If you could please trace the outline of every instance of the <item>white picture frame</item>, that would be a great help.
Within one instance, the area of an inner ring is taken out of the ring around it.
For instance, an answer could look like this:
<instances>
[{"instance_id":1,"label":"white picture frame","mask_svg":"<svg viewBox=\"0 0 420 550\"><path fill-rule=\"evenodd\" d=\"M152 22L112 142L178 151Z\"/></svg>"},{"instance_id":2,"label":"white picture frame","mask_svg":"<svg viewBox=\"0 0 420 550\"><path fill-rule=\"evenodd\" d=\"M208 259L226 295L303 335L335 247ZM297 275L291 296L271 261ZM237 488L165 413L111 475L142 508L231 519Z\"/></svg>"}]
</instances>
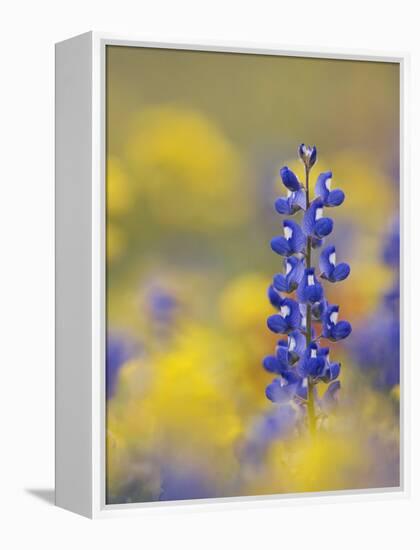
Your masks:
<instances>
[{"instance_id":1,"label":"white picture frame","mask_svg":"<svg viewBox=\"0 0 420 550\"><path fill-rule=\"evenodd\" d=\"M296 47L234 43L217 43L192 44L149 42L93 32L89 32L56 44L56 505L91 518L158 510L162 508L221 507L277 506L281 503L295 504L304 499L315 502L355 499L402 498L409 494L409 377L410 361L407 341L410 299L408 258L404 251L408 249L409 204L408 145L408 77L409 59L407 54L394 55L357 51L334 51L318 48L314 51ZM401 324L401 484L399 488L253 497L238 497L193 501L106 505L105 499L105 182L105 51L108 44L135 47L246 53L333 59L344 59L398 63L400 68L401 233L402 237L401 278Z\"/></svg>"}]
</instances>

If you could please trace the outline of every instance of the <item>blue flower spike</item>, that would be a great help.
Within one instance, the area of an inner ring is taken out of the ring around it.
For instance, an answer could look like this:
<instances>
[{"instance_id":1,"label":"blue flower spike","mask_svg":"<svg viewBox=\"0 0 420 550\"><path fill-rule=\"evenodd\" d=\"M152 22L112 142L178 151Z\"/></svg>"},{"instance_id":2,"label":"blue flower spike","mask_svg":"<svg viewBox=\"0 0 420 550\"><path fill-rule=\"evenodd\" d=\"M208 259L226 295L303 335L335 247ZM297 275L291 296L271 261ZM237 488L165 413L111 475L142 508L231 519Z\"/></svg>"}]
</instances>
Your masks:
<instances>
[{"instance_id":1,"label":"blue flower spike","mask_svg":"<svg viewBox=\"0 0 420 550\"><path fill-rule=\"evenodd\" d=\"M320 255L319 261L319 265L321 273L320 277L332 282L336 282L341 281L347 278L350 273L350 266L346 263L342 263L336 264L336 250L334 245L329 245L324 248Z\"/></svg>"},{"instance_id":2,"label":"blue flower spike","mask_svg":"<svg viewBox=\"0 0 420 550\"><path fill-rule=\"evenodd\" d=\"M264 358L263 365L265 370L277 376L266 388L266 397L276 405L276 415L284 414L289 420L304 416L308 430L313 435L326 425L323 421L328 414L333 414L338 402L340 383L338 379L341 371L341 363L330 360L330 348L321 346L320 340L325 339L334 342L342 340L350 335L352 328L349 322L338 320L339 306L328 304L321 280L337 283L349 277L350 267L347 263L336 263L336 249L334 245L324 245L325 240L333 231L333 220L324 216L324 207L334 207L344 203L344 194L340 189L331 190L332 171L320 173L316 183L314 199L310 195L310 172L317 159L317 148L301 144L298 149L298 154L304 165L304 186L300 181L299 177L286 166L281 169L280 174L283 184L287 190L287 196L276 199L275 208L278 213L290 216L302 211L303 215L300 223L287 219L283 220L284 236L274 237L271 242L271 250L284 257L284 271L275 275L267 296L278 312L267 319L267 326L274 333L287 335L287 339L279 340L274 354ZM312 249L320 249L319 259L320 277L318 281L312 261ZM319 399L316 384L328 384L327 389ZM289 414L293 407L299 412L295 416ZM286 296L294 292L296 300Z\"/></svg>"},{"instance_id":3,"label":"blue flower spike","mask_svg":"<svg viewBox=\"0 0 420 550\"><path fill-rule=\"evenodd\" d=\"M341 205L345 199L345 195L343 191L339 189L331 190L332 171L328 171L320 174L317 180L315 188L315 192L316 196L321 198L323 202L326 207L335 207Z\"/></svg>"}]
</instances>

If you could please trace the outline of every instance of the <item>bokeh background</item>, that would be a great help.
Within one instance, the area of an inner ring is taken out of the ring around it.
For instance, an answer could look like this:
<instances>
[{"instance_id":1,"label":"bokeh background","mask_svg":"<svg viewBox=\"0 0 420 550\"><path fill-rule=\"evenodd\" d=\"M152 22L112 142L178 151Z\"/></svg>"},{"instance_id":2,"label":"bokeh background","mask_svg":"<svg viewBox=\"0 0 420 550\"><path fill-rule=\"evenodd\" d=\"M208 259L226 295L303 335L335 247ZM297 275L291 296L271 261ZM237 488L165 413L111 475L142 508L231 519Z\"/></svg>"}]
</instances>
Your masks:
<instances>
[{"instance_id":1,"label":"bokeh background","mask_svg":"<svg viewBox=\"0 0 420 550\"><path fill-rule=\"evenodd\" d=\"M398 64L107 46L107 503L118 503L399 486L399 68ZM336 225L329 242L336 244L338 261L347 261L353 269L349 278L338 285L325 284L328 301L340 304L340 316L352 322L354 332L345 343L332 345L334 357L342 362L342 386L337 409L330 415L326 428L313 442L295 429L292 418L281 416L263 392L272 378L261 366L262 357L272 352L277 338L266 329L266 317L273 312L265 294L274 274L281 271L281 258L270 251L270 238L281 233L281 220L272 207L275 198L286 193L277 174L284 163L304 176L295 151L301 142L317 145L319 160L312 175L330 168L333 172L333 184L346 192L345 204L329 212Z\"/></svg>"}]
</instances>

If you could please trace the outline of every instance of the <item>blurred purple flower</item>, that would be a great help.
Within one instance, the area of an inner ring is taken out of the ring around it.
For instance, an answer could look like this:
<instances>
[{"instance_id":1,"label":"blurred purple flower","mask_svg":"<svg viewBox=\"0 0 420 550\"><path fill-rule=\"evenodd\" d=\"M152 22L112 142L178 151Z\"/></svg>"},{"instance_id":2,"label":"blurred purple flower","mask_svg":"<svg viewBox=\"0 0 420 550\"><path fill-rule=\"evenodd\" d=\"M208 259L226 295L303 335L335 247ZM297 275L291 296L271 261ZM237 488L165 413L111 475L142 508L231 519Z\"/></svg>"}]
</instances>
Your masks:
<instances>
[{"instance_id":1,"label":"blurred purple flower","mask_svg":"<svg viewBox=\"0 0 420 550\"><path fill-rule=\"evenodd\" d=\"M400 374L400 334L399 311L400 292L399 279L399 253L400 247L399 220L397 219L392 222L390 229L384 239L384 245L382 253L382 258L385 264L396 270L395 279L390 289L384 293L381 303L371 317L364 320L357 332L357 336L349 350L359 364L360 368L371 374L374 386L381 389L391 389L394 385L399 384Z\"/></svg>"},{"instance_id":2,"label":"blurred purple flower","mask_svg":"<svg viewBox=\"0 0 420 550\"><path fill-rule=\"evenodd\" d=\"M262 462L271 444L278 439L285 439L292 436L297 426L299 418L299 411L289 403L284 405L278 405L272 410L265 413L254 420L245 438L244 442L240 445L239 458L243 462L257 466Z\"/></svg>"},{"instance_id":3,"label":"blurred purple flower","mask_svg":"<svg viewBox=\"0 0 420 550\"><path fill-rule=\"evenodd\" d=\"M116 392L119 372L123 365L137 354L138 347L126 336L119 333L114 333L112 332L107 335L106 350L106 395L107 399L112 398Z\"/></svg>"}]
</instances>

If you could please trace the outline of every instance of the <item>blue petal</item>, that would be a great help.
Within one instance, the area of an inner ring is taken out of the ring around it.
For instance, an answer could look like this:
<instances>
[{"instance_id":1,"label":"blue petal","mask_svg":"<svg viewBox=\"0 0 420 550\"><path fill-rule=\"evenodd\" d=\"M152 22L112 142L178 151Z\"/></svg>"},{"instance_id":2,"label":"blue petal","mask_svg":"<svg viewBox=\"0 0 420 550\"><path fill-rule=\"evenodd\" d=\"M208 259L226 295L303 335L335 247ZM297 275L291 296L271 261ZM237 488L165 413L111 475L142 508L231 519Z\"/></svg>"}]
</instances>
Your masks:
<instances>
[{"instance_id":1,"label":"blue petal","mask_svg":"<svg viewBox=\"0 0 420 550\"><path fill-rule=\"evenodd\" d=\"M289 328L292 330L299 328L301 324L301 316L298 303L291 299L285 298L283 305L290 307L290 312L286 319L289 325Z\"/></svg>"},{"instance_id":2,"label":"blue petal","mask_svg":"<svg viewBox=\"0 0 420 550\"><path fill-rule=\"evenodd\" d=\"M335 341L343 339L347 337L351 333L352 329L352 328L349 322L345 321L339 321L337 324L332 326L331 331L331 338Z\"/></svg>"},{"instance_id":3,"label":"blue petal","mask_svg":"<svg viewBox=\"0 0 420 550\"><path fill-rule=\"evenodd\" d=\"M282 305L284 300L278 293L274 288L272 285L268 288L268 292L267 292L270 303L276 308L279 309Z\"/></svg>"},{"instance_id":4,"label":"blue petal","mask_svg":"<svg viewBox=\"0 0 420 550\"><path fill-rule=\"evenodd\" d=\"M299 206L302 210L306 210L307 205L306 204L306 194L303 188L302 188L294 194L293 199L293 203L294 203Z\"/></svg>"},{"instance_id":5,"label":"blue petal","mask_svg":"<svg viewBox=\"0 0 420 550\"><path fill-rule=\"evenodd\" d=\"M306 236L312 235L315 224L315 212L314 203L312 203L308 209L306 211L303 217L302 224L303 231Z\"/></svg>"},{"instance_id":6,"label":"blue petal","mask_svg":"<svg viewBox=\"0 0 420 550\"><path fill-rule=\"evenodd\" d=\"M294 340L295 344L293 351L300 355L303 353L306 347L306 339L304 335L299 331L301 330L295 330L289 334L289 342L292 338ZM290 349L290 345L289 343L289 347Z\"/></svg>"},{"instance_id":7,"label":"blue petal","mask_svg":"<svg viewBox=\"0 0 420 550\"><path fill-rule=\"evenodd\" d=\"M325 275L327 279L329 279L334 268L333 264L330 261L330 256L335 253L335 245L329 245L324 248L320 255L319 260L319 264L321 275Z\"/></svg>"},{"instance_id":8,"label":"blue petal","mask_svg":"<svg viewBox=\"0 0 420 550\"><path fill-rule=\"evenodd\" d=\"M283 227L291 229L292 235L288 242L290 243L290 248L293 253L302 252L303 249L306 243L306 240L301 228L300 225L292 220L285 220L283 223Z\"/></svg>"},{"instance_id":9,"label":"blue petal","mask_svg":"<svg viewBox=\"0 0 420 550\"><path fill-rule=\"evenodd\" d=\"M330 319L332 313L337 312L338 314L339 309L337 305L331 305L326 302L323 308L322 317L321 317L323 328L322 333L323 337L331 339L331 332L333 327L335 326Z\"/></svg>"},{"instance_id":10,"label":"blue petal","mask_svg":"<svg viewBox=\"0 0 420 550\"><path fill-rule=\"evenodd\" d=\"M341 367L340 363L331 363L328 368L329 380L330 381L337 379L340 373Z\"/></svg>"},{"instance_id":11,"label":"blue petal","mask_svg":"<svg viewBox=\"0 0 420 550\"><path fill-rule=\"evenodd\" d=\"M287 276L287 277L289 281L289 286L291 286L290 283L297 284L299 284L304 274L304 266L303 261L293 257L292 257L287 260L287 261L291 263L292 267L292 269L288 275Z\"/></svg>"},{"instance_id":12,"label":"blue petal","mask_svg":"<svg viewBox=\"0 0 420 550\"><path fill-rule=\"evenodd\" d=\"M278 198L275 202L275 207L276 211L280 214L287 215L291 215L292 213L292 208L289 200L290 199L281 197L282 198Z\"/></svg>"},{"instance_id":13,"label":"blue petal","mask_svg":"<svg viewBox=\"0 0 420 550\"><path fill-rule=\"evenodd\" d=\"M285 292L289 292L288 282L287 281L286 277L282 274L276 274L273 279L273 284L275 288L279 291Z\"/></svg>"},{"instance_id":14,"label":"blue petal","mask_svg":"<svg viewBox=\"0 0 420 550\"><path fill-rule=\"evenodd\" d=\"M295 369L289 369L289 370L283 373L282 374L282 378L286 381L288 386L292 386L300 382L301 378L300 377L297 373Z\"/></svg>"},{"instance_id":15,"label":"blue petal","mask_svg":"<svg viewBox=\"0 0 420 550\"><path fill-rule=\"evenodd\" d=\"M268 399L276 403L283 403L287 402L291 400L292 393L292 389L289 385L282 386L279 379L275 379L273 382L268 385L265 392Z\"/></svg>"},{"instance_id":16,"label":"blue petal","mask_svg":"<svg viewBox=\"0 0 420 550\"><path fill-rule=\"evenodd\" d=\"M305 300L305 302L309 302L313 304L320 301L323 297L323 290L322 286L318 283L313 285L307 286L304 292Z\"/></svg>"},{"instance_id":17,"label":"blue petal","mask_svg":"<svg viewBox=\"0 0 420 550\"><path fill-rule=\"evenodd\" d=\"M315 222L313 231L315 235L317 238L321 238L325 237L331 233L333 229L333 220L329 218L323 218L325 217L321 218Z\"/></svg>"},{"instance_id":18,"label":"blue petal","mask_svg":"<svg viewBox=\"0 0 420 550\"><path fill-rule=\"evenodd\" d=\"M281 369L281 373L289 368L289 359L288 342L286 341L280 341L277 347L276 353L276 357L280 364L282 371Z\"/></svg>"},{"instance_id":19,"label":"blue petal","mask_svg":"<svg viewBox=\"0 0 420 550\"><path fill-rule=\"evenodd\" d=\"M326 185L326 181L331 178L332 178L332 173L333 172L329 171L327 172L321 173L318 177L315 187L315 194L320 197L324 200L326 200L329 194L329 193L328 189Z\"/></svg>"},{"instance_id":20,"label":"blue petal","mask_svg":"<svg viewBox=\"0 0 420 550\"><path fill-rule=\"evenodd\" d=\"M287 256L291 254L292 253L289 242L285 237L279 236L278 237L274 237L271 241L271 246L272 250L278 254L283 256Z\"/></svg>"},{"instance_id":21,"label":"blue petal","mask_svg":"<svg viewBox=\"0 0 420 550\"><path fill-rule=\"evenodd\" d=\"M291 191L297 191L299 190L301 186L297 177L287 166L284 166L280 171L280 176L284 185Z\"/></svg>"},{"instance_id":22,"label":"blue petal","mask_svg":"<svg viewBox=\"0 0 420 550\"><path fill-rule=\"evenodd\" d=\"M284 370L280 362L276 357L272 356L268 356L264 358L263 363L264 368L269 372L279 374Z\"/></svg>"},{"instance_id":23,"label":"blue petal","mask_svg":"<svg viewBox=\"0 0 420 550\"><path fill-rule=\"evenodd\" d=\"M277 314L276 314L271 316L267 319L267 325L269 329L273 332L278 333L287 333L289 327L287 322L281 315Z\"/></svg>"},{"instance_id":24,"label":"blue petal","mask_svg":"<svg viewBox=\"0 0 420 550\"><path fill-rule=\"evenodd\" d=\"M329 192L328 195L327 199L325 201L325 205L328 207L338 206L342 204L345 198L345 195L343 191L339 189L336 189Z\"/></svg>"},{"instance_id":25,"label":"blue petal","mask_svg":"<svg viewBox=\"0 0 420 550\"><path fill-rule=\"evenodd\" d=\"M340 263L334 268L333 273L333 280L336 281L341 281L347 278L350 272L350 266L346 263Z\"/></svg>"},{"instance_id":26,"label":"blue petal","mask_svg":"<svg viewBox=\"0 0 420 550\"><path fill-rule=\"evenodd\" d=\"M304 303L313 303L318 302L322 299L323 295L323 289L316 278L314 272L314 268L305 269L305 271L297 290L297 295L299 302ZM313 284L309 285L308 282L310 276L313 280Z\"/></svg>"},{"instance_id":27,"label":"blue petal","mask_svg":"<svg viewBox=\"0 0 420 550\"><path fill-rule=\"evenodd\" d=\"M331 383L324 394L322 400L322 404L324 408L328 410L332 410L335 406L337 402L337 394L341 387L340 381L336 381Z\"/></svg>"}]
</instances>

